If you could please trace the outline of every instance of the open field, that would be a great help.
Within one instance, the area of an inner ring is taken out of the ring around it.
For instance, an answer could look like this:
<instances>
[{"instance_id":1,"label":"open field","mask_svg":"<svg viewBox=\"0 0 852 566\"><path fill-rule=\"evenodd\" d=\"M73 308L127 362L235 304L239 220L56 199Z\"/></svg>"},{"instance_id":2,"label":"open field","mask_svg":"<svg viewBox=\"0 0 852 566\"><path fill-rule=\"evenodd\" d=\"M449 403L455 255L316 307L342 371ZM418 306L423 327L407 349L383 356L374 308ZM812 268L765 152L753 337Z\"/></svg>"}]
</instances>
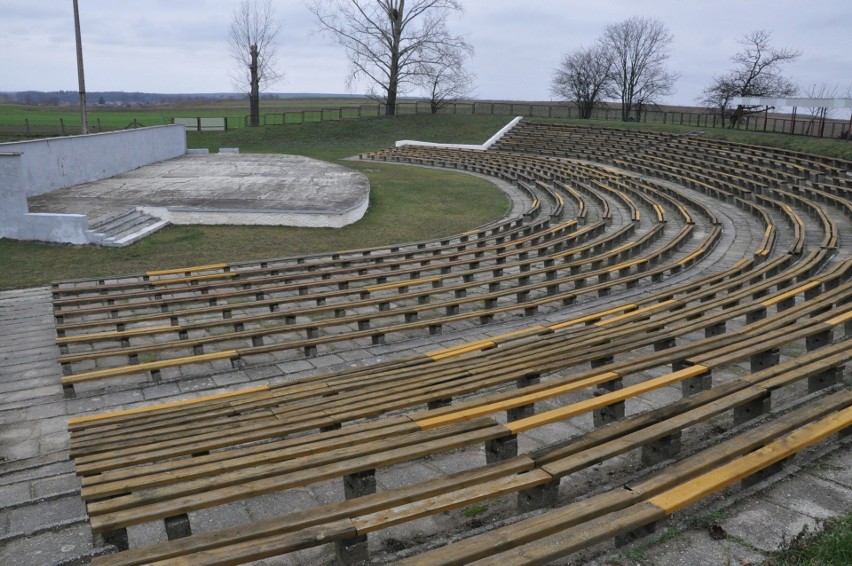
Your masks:
<instances>
[{"instance_id":1,"label":"open field","mask_svg":"<svg viewBox=\"0 0 852 566\"><path fill-rule=\"evenodd\" d=\"M166 123L173 117L220 117L225 116L241 119L249 113L247 100L234 99L232 100L194 100L181 104L171 104L125 107L102 107L90 108L88 112L90 124L95 125L99 119L104 128L124 128L135 120L148 126ZM17 124L28 120L33 124L57 124L61 118L67 126L80 127L80 113L78 107L68 106L56 107L32 106L17 104L0 104L0 124ZM308 110L315 110L329 107L352 106L369 102L365 99L355 98L289 98L281 99L261 100L261 114Z\"/></svg>"}]
</instances>

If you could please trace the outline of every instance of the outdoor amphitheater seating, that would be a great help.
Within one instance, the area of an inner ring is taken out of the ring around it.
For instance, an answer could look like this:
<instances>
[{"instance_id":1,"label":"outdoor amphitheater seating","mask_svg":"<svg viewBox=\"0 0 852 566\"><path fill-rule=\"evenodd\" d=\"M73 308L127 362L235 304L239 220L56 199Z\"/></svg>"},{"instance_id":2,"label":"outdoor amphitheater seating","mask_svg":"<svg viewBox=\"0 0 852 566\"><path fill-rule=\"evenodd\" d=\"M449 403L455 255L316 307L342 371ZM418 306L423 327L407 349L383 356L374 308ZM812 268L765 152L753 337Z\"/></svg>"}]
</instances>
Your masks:
<instances>
[{"instance_id":1,"label":"outdoor amphitheater seating","mask_svg":"<svg viewBox=\"0 0 852 566\"><path fill-rule=\"evenodd\" d=\"M842 383L843 367L852 357L852 260L846 250L851 209L846 162L686 136L522 123L489 152L401 146L361 156L373 159L478 172L510 181L526 198L522 213L510 219L439 241L256 262L167 269L131 277L57 283L53 290L68 394L81 385L109 387L109 377L151 372L143 378L172 379L167 370L207 363L246 364L258 356L297 350L310 357L323 348L453 328L483 328L514 315L555 314L589 299L613 298L607 306L531 324L446 348L312 377L71 419L71 448L94 534L124 551L95 558L94 564L145 564L161 560L190 560L193 564L242 563L334 542L340 560L351 563L366 559L368 534L399 524L511 495L516 499L515 517L507 525L408 557L406 564L530 563L550 561L613 538L624 542L693 503L739 482L754 482L805 448L852 424L852 394ZM346 499L224 530L194 534L190 517L194 511L330 480L340 482ZM561 480L633 452L646 469L624 486L566 502L557 497ZM376 473L384 469L466 448L478 455L469 469L391 489L377 490ZM726 236L726 221L713 199L735 206L758 226L741 256L720 269L700 271ZM525 434L591 416L590 429L541 448L525 449ZM126 550L128 527L162 520L170 542ZM688 447L682 439L721 417L734 423L725 438L705 437ZM675 386L680 396L649 410L643 400ZM624 301L616 294L641 287L647 290ZM791 409L771 410L794 397ZM794 357L782 356L789 348L804 350ZM747 372L722 379L746 364Z\"/></svg>"}]
</instances>

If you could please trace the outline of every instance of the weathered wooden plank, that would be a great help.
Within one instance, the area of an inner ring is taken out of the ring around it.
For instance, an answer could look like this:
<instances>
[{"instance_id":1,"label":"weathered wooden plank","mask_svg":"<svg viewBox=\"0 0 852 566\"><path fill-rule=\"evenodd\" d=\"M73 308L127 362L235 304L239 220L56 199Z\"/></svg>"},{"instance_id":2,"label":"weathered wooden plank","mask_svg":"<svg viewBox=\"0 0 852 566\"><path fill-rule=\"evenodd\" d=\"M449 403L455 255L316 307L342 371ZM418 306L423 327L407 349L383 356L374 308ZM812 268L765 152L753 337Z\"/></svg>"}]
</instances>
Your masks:
<instances>
[{"instance_id":1,"label":"weathered wooden plank","mask_svg":"<svg viewBox=\"0 0 852 566\"><path fill-rule=\"evenodd\" d=\"M506 436L509 432L502 425L494 425L449 435L437 435L432 431L413 436L409 445L367 455L359 455L359 447L335 451L324 456L323 463L298 461L266 466L251 476L247 476L245 471L192 481L181 484L90 503L88 509L93 532L102 532L218 505L245 498L288 489L378 467L383 467L441 452ZM459 432L450 425L447 429L452 432Z\"/></svg>"},{"instance_id":2,"label":"weathered wooden plank","mask_svg":"<svg viewBox=\"0 0 852 566\"><path fill-rule=\"evenodd\" d=\"M250 530L241 525L213 532L196 534L191 537L131 550L104 558L103 566L123 565L127 566L147 564L184 555L190 556L197 552L215 548L225 547L251 541L256 538L269 537L291 532L318 524L371 513L398 505L403 505L452 490L473 486L499 478L529 471L534 467L530 458L521 456L493 465L472 469L401 488L383 491L313 509L285 514L269 519L253 522Z\"/></svg>"},{"instance_id":3,"label":"weathered wooden plank","mask_svg":"<svg viewBox=\"0 0 852 566\"><path fill-rule=\"evenodd\" d=\"M687 368L597 397L512 422L506 425L514 434L563 420L579 414L593 410L662 387L693 377L707 373L710 369L701 365L695 365Z\"/></svg>"}]
</instances>

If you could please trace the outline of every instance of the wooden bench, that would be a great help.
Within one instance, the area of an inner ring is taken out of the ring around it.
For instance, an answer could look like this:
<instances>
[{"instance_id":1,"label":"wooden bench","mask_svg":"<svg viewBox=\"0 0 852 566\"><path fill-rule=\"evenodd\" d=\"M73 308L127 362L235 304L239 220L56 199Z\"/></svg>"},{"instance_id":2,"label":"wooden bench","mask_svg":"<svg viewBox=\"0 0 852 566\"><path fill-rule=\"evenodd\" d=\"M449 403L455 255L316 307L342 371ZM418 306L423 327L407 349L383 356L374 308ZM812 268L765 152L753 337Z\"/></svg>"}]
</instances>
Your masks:
<instances>
[{"instance_id":1,"label":"wooden bench","mask_svg":"<svg viewBox=\"0 0 852 566\"><path fill-rule=\"evenodd\" d=\"M852 408L843 405L849 401L848 391L844 398L832 408L834 412L809 407L789 414L784 422L764 425L686 459L649 478L631 483L628 488L609 492L569 504L552 511L400 561L405 565L470 564L486 560L491 563L510 564L543 563L567 556L601 542L634 532L658 522L677 511L775 464L836 433L843 431L852 424Z\"/></svg>"},{"instance_id":2,"label":"wooden bench","mask_svg":"<svg viewBox=\"0 0 852 566\"><path fill-rule=\"evenodd\" d=\"M489 479L483 469L456 475L452 480L464 479L458 485L442 481L443 493L432 495L438 481L427 482L427 486L419 486L389 493L362 496L370 501L359 502L360 498L313 513L303 512L295 515L304 518L302 524L289 520L268 521L250 532L269 537L269 531L274 529L274 535L309 526L304 521L311 517L310 526L329 518L329 512L338 513L344 510L363 528L346 532L349 537L371 532L363 525L370 524L377 528L398 522L472 503L487 498L534 488L545 485L577 468L579 462L593 463L602 457L602 449L607 444L601 444L599 448L588 447L589 455L575 451L566 454L566 446L561 446L555 451L542 450L532 459L534 466L547 473L530 473L530 466L520 458L513 458L506 462L510 476L522 472L522 477L492 480L485 484L473 486L469 483L474 479ZM718 391L704 394L704 406L688 399L681 402L682 409L691 408L677 417L669 410L667 420L660 420L660 410L654 418L639 416L632 418L633 433L640 445L657 438L670 435L684 425L691 424L733 408L762 395L769 389L804 378L810 373L824 370L827 365L819 361L827 356L809 355L808 359L818 366L807 370L807 359L798 363L790 362L741 380ZM245 529L239 535L232 529L224 534L206 535L148 549L143 549L107 558L110 563L139 563L125 560L150 560L152 556L172 556L176 553L194 552L227 545L246 541L247 537ZM253 550L246 547L247 556L259 558L258 548L273 555L287 550L290 546L277 543L273 546L258 545L256 540ZM848 348L837 346L832 349L836 354L829 363L837 364L852 357ZM626 440L630 435L613 429L628 427L625 422L599 432L617 432L608 436L614 440L620 437ZM612 456L628 449L623 441L607 449ZM378 513L375 508L380 505L401 507L393 513ZM508 424L520 428L530 426L528 419ZM334 537L313 538L313 544L334 540ZM650 428L641 432L635 428L641 420ZM852 395L847 394L845 404L852 404ZM598 434L597 442L602 442L607 435ZM111 493L108 488L101 487L101 494ZM400 501L400 491L405 492L406 498ZM758 387L761 391L749 392L750 388ZM234 549L225 550L233 557ZM354 519L353 513L360 515L361 519ZM372 512L365 516L365 507ZM718 455L727 451L717 450ZM756 385L765 381L768 385ZM728 457L737 456L729 452Z\"/></svg>"},{"instance_id":3,"label":"wooden bench","mask_svg":"<svg viewBox=\"0 0 852 566\"><path fill-rule=\"evenodd\" d=\"M459 305L482 302L487 306L485 310L461 314L448 312L443 319L420 321L409 320L408 312L397 310L391 312L335 318L328 321L289 325L281 328L273 327L237 331L207 338L185 339L175 342L164 342L136 348L132 347L110 348L79 354L67 354L60 356L60 362L64 364L120 356L134 357L144 353L182 348L195 350L196 355L163 361L162 367L156 362L149 362L145 365L136 364L78 374L67 374L63 379L63 383L71 386L78 381L85 381L123 374L129 374L176 365L183 365L208 361L197 347L220 341L229 341L239 338L251 339L253 346L237 350L240 357L262 352L268 349L257 338L269 334L304 331L308 332L307 340L280 343L270 348L275 351L293 348L315 348L318 344L362 337L383 336L389 332L400 332L420 328L433 328L450 320L461 320L467 318L480 318L515 309L530 310L543 304L561 301L576 295L576 290L562 295L552 292L555 287L552 279L546 279L539 283L531 283L501 292L494 292L466 298L462 298L416 307L418 311L442 309L458 309ZM378 320L402 316L407 320L398 326L366 328L360 332L350 332L341 336L310 336L318 328L344 325L365 320ZM617 284L619 280L610 280L610 274L616 274L621 277L656 276L639 272L634 276L627 276L626 271L633 265L637 265L640 261L635 259L630 262L612 265L599 270L573 276L567 280L581 280L605 273L607 277L605 285L592 286L585 291L599 290ZM489 308L488 304L501 296L519 295L530 290L548 288L548 295L536 301L520 301L516 307ZM623 246L604 256L615 257L628 252L630 248ZM546 268L520 275L526 277L551 271L555 268ZM189 331L190 327L166 329L171 332ZM635 244L643 248L646 244L646 239L641 239ZM574 264L563 264L563 269L572 269ZM689 232L684 232L675 242L681 241ZM230 353L222 358L235 359L234 354ZM224 324L241 324L241 321L229 321ZM710 238L718 237L718 231L710 234ZM702 255L708 251L705 247L698 252ZM111 339L117 338L111 334L104 338ZM661 252L669 253L669 248L663 248ZM656 232L651 232L647 235L653 237Z\"/></svg>"}]
</instances>

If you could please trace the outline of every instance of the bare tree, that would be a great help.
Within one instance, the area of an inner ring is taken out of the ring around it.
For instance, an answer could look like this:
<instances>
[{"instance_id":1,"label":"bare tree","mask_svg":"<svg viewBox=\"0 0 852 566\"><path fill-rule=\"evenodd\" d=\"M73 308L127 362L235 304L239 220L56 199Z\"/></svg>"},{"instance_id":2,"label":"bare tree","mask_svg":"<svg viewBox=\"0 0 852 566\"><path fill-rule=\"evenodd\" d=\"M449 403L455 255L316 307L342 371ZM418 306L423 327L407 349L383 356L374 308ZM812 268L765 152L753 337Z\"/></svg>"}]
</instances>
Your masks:
<instances>
[{"instance_id":1,"label":"bare tree","mask_svg":"<svg viewBox=\"0 0 852 566\"><path fill-rule=\"evenodd\" d=\"M427 67L441 63L435 56L448 51L464 52L471 49L463 37L450 35L445 22L451 13L463 11L461 0L364 0L313 0L309 8L318 20L320 29L328 33L346 49L351 65L348 83L350 90L362 79L367 81L369 94L385 103L387 115L395 115L398 96L409 91L420 83Z\"/></svg>"},{"instance_id":2,"label":"bare tree","mask_svg":"<svg viewBox=\"0 0 852 566\"><path fill-rule=\"evenodd\" d=\"M422 87L430 103L430 111L434 114L451 103L470 96L474 88L474 75L465 68L465 62L468 56L474 52L471 46L456 46L445 50L443 54L438 53L433 57L428 57L432 61L424 63L420 81Z\"/></svg>"},{"instance_id":3,"label":"bare tree","mask_svg":"<svg viewBox=\"0 0 852 566\"><path fill-rule=\"evenodd\" d=\"M233 20L229 29L228 42L230 53L237 67L232 76L236 90L248 93L250 104L250 126L258 126L260 122L260 88L267 88L284 77L277 69L277 49L275 41L281 28L281 22L277 19L271 0L243 0L233 15Z\"/></svg>"},{"instance_id":4,"label":"bare tree","mask_svg":"<svg viewBox=\"0 0 852 566\"><path fill-rule=\"evenodd\" d=\"M669 73L649 73L639 81L635 89L633 98L637 121L641 121L643 113L648 107L657 107L658 100L662 97L672 93L674 89L674 85L677 75Z\"/></svg>"},{"instance_id":5,"label":"bare tree","mask_svg":"<svg viewBox=\"0 0 852 566\"><path fill-rule=\"evenodd\" d=\"M765 107L737 105L735 109L731 110L733 99L740 97L787 97L795 95L797 91L796 84L781 74L781 65L793 61L801 55L800 51L785 48L779 49L773 48L770 44L771 33L763 30L756 30L746 35L740 42L744 49L732 57L734 67L726 73L714 79L712 84L703 91L701 102L709 107L719 109L722 115L723 126L727 118L730 118L730 127L735 127L742 117L750 113L763 112Z\"/></svg>"},{"instance_id":6,"label":"bare tree","mask_svg":"<svg viewBox=\"0 0 852 566\"><path fill-rule=\"evenodd\" d=\"M636 17L632 17L620 23L607 26L600 43L613 61L612 72L613 79L608 85L607 94L621 101L623 121L629 120L636 104L641 98L642 104L651 104L659 97L671 94L677 75L668 71L666 66L673 37L664 24L658 20Z\"/></svg>"},{"instance_id":7,"label":"bare tree","mask_svg":"<svg viewBox=\"0 0 852 566\"><path fill-rule=\"evenodd\" d=\"M573 102L577 105L581 119L587 119L591 118L593 110L599 103L604 93L606 87L612 79L611 73L613 62L607 51L600 45L590 48L582 48L564 55L559 66L555 71L551 84L550 90L553 95L564 100Z\"/></svg>"},{"instance_id":8,"label":"bare tree","mask_svg":"<svg viewBox=\"0 0 852 566\"><path fill-rule=\"evenodd\" d=\"M814 106L807 109L810 117L804 129L804 134L809 136L816 127L821 137L824 127L825 121L831 118L837 109L825 107ZM806 97L813 99L827 99L838 98L838 93L840 89L839 82L832 86L830 86L825 82L813 85L804 93Z\"/></svg>"}]
</instances>

